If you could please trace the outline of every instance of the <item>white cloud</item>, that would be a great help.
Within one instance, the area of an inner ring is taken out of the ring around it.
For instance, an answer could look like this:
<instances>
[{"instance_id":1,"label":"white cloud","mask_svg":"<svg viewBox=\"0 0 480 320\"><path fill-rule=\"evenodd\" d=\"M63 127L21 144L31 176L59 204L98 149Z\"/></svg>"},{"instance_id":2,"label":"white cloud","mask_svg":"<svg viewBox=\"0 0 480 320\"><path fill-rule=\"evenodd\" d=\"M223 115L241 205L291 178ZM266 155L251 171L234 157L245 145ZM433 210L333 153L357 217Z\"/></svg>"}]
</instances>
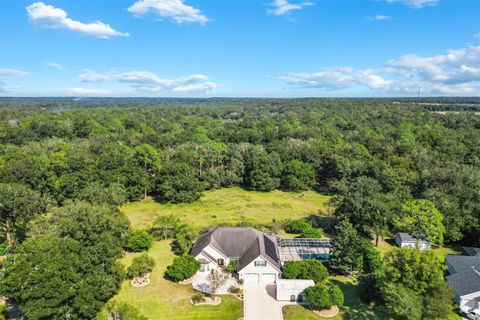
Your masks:
<instances>
[{"instance_id":1,"label":"white cloud","mask_svg":"<svg viewBox=\"0 0 480 320\"><path fill-rule=\"evenodd\" d=\"M100 73L90 69L86 69L78 76L82 82L98 82L115 81L121 83L129 84L132 90L131 95L143 95L145 94L160 95L175 93L182 94L206 93L218 87L220 85L210 81L206 75L198 74L190 75L171 79L161 78L156 74L148 71L138 70L140 71L118 72L115 69L107 73ZM73 88L77 90L82 88Z\"/></svg>"},{"instance_id":2,"label":"white cloud","mask_svg":"<svg viewBox=\"0 0 480 320\"><path fill-rule=\"evenodd\" d=\"M48 64L47 65L52 68L58 71L60 71L64 70L64 67L60 64L50 61L46 63Z\"/></svg>"},{"instance_id":3,"label":"white cloud","mask_svg":"<svg viewBox=\"0 0 480 320\"><path fill-rule=\"evenodd\" d=\"M329 90L335 90L350 89L356 87L362 87L377 93L400 94L416 94L419 89L426 94L440 94L451 95L474 94L480 92L480 46L470 46L462 49L450 50L443 54L425 57L414 54L407 55L386 62L381 68L373 69L355 69L347 67L337 68L327 68L315 73L296 73L283 76L280 79L294 86L306 88L319 88Z\"/></svg>"},{"instance_id":4,"label":"white cloud","mask_svg":"<svg viewBox=\"0 0 480 320\"><path fill-rule=\"evenodd\" d=\"M134 89L138 92L158 93L165 92L187 93L200 92L208 92L218 87L218 84L208 81L208 76L199 74L180 77L172 79L167 79L161 78L155 74L147 71L133 71L129 72L118 74L118 81L126 83L130 83Z\"/></svg>"},{"instance_id":5,"label":"white cloud","mask_svg":"<svg viewBox=\"0 0 480 320\"><path fill-rule=\"evenodd\" d=\"M0 69L0 76L5 77L21 77L29 75L29 73L27 72L22 71L13 69Z\"/></svg>"},{"instance_id":6,"label":"white cloud","mask_svg":"<svg viewBox=\"0 0 480 320\"><path fill-rule=\"evenodd\" d=\"M368 18L368 20L373 21L381 21L390 20L391 18L390 16L380 15L374 15L376 16L372 16Z\"/></svg>"},{"instance_id":7,"label":"white cloud","mask_svg":"<svg viewBox=\"0 0 480 320\"><path fill-rule=\"evenodd\" d=\"M349 67L344 67L340 68L329 68L316 73L298 73L280 77L283 80L287 83L302 87L319 88L330 90L337 90L344 89L359 85L360 86L365 86L371 89L384 89L389 87L392 83L392 81L386 80L372 70L371 69L359 70L355 70Z\"/></svg>"},{"instance_id":8,"label":"white cloud","mask_svg":"<svg viewBox=\"0 0 480 320\"><path fill-rule=\"evenodd\" d=\"M47 5L42 2L35 2L26 8L30 20L39 25L48 28L60 28L86 35L102 38L108 38L116 36L129 36L129 34L116 31L111 27L109 25L99 21L88 23L84 23L70 19L65 11L50 5Z\"/></svg>"},{"instance_id":9,"label":"white cloud","mask_svg":"<svg viewBox=\"0 0 480 320\"><path fill-rule=\"evenodd\" d=\"M95 70L88 69L84 69L82 74L79 75L81 81L84 82L101 82L110 80L110 75L104 73L100 73L93 71Z\"/></svg>"},{"instance_id":10,"label":"white cloud","mask_svg":"<svg viewBox=\"0 0 480 320\"><path fill-rule=\"evenodd\" d=\"M292 3L285 0L275 0L270 4L270 8L268 11L269 14L276 15L278 16L287 14L294 10L300 10L307 6L312 6L313 2Z\"/></svg>"},{"instance_id":11,"label":"white cloud","mask_svg":"<svg viewBox=\"0 0 480 320\"><path fill-rule=\"evenodd\" d=\"M152 11L159 15L160 17L170 19L178 23L198 23L202 25L206 24L209 20L200 10L189 5L185 4L183 0L137 0L132 6L128 8L128 11L138 16L147 14L148 12Z\"/></svg>"},{"instance_id":12,"label":"white cloud","mask_svg":"<svg viewBox=\"0 0 480 320\"><path fill-rule=\"evenodd\" d=\"M396 3L396 2L404 4L412 8L418 9L422 8L426 6L430 6L435 5L438 3L438 0L385 0L389 3Z\"/></svg>"},{"instance_id":13,"label":"white cloud","mask_svg":"<svg viewBox=\"0 0 480 320\"><path fill-rule=\"evenodd\" d=\"M65 94L71 96L76 96L91 97L95 96L98 97L103 96L107 96L112 95L110 91L106 89L102 89L86 88L77 87L75 88L69 88L65 89Z\"/></svg>"}]
</instances>

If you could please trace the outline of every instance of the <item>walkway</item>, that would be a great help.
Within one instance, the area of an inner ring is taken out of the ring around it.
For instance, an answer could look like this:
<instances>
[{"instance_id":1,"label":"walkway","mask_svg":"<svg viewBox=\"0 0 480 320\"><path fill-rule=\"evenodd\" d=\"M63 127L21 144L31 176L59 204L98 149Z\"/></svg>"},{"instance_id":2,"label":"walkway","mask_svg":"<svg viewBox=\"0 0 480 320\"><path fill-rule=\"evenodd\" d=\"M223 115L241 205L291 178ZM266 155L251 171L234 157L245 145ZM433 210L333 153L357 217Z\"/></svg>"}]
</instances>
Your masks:
<instances>
[{"instance_id":1,"label":"walkway","mask_svg":"<svg viewBox=\"0 0 480 320\"><path fill-rule=\"evenodd\" d=\"M287 301L278 301L275 299L276 291L275 284L247 283L244 286L244 320L283 320L282 309L284 305L295 304Z\"/></svg>"}]
</instances>

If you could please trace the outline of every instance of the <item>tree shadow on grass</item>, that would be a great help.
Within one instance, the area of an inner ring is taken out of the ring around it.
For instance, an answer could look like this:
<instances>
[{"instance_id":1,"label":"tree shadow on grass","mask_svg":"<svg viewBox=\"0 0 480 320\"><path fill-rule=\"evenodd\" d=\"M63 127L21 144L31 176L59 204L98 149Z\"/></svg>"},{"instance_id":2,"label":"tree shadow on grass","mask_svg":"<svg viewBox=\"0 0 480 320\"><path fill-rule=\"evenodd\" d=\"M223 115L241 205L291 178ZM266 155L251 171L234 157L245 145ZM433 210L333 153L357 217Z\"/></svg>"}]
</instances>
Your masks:
<instances>
[{"instance_id":1,"label":"tree shadow on grass","mask_svg":"<svg viewBox=\"0 0 480 320\"><path fill-rule=\"evenodd\" d=\"M343 320L388 320L393 319L384 311L382 307L369 306L362 302L360 298L360 293L357 285L351 282L343 282L332 278L331 283L339 286L343 292L345 300L343 308Z\"/></svg>"}]
</instances>

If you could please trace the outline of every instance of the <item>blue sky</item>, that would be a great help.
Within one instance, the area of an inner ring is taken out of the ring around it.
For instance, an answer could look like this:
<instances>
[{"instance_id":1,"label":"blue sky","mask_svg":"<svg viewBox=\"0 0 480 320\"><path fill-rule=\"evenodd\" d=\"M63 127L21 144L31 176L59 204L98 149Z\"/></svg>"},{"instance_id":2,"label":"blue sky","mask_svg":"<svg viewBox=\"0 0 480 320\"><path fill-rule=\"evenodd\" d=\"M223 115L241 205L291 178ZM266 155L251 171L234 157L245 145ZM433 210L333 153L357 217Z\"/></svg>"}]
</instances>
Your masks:
<instances>
[{"instance_id":1,"label":"blue sky","mask_svg":"<svg viewBox=\"0 0 480 320\"><path fill-rule=\"evenodd\" d=\"M349 1L239 0L235 1L217 0L46 0L42 2L15 0L1 0L0 21L0 96L191 96L198 97L219 96L308 97L315 96L417 96L419 90L423 96L452 95L480 95L480 0L353 0Z\"/></svg>"}]
</instances>

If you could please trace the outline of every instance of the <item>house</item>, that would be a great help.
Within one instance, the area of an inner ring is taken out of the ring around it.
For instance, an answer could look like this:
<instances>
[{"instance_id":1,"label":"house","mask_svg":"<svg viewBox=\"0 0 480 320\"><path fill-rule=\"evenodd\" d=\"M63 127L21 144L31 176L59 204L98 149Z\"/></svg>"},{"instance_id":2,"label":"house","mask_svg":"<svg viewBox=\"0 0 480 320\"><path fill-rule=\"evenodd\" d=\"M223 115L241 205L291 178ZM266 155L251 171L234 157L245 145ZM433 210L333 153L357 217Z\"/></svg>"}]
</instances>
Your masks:
<instances>
[{"instance_id":1,"label":"house","mask_svg":"<svg viewBox=\"0 0 480 320\"><path fill-rule=\"evenodd\" d=\"M473 309L480 309L480 248L465 248L467 253L472 254L467 256L463 255L446 255L446 264L449 274L446 278L447 281L454 290L456 294L455 299L463 313L467 313Z\"/></svg>"},{"instance_id":2,"label":"house","mask_svg":"<svg viewBox=\"0 0 480 320\"><path fill-rule=\"evenodd\" d=\"M417 248L417 247L421 250L425 250L430 248L432 244L428 241L423 239L423 240L418 239L414 237L407 233L397 233L395 237L395 242L398 247L403 248L407 247L412 248Z\"/></svg>"},{"instance_id":3,"label":"house","mask_svg":"<svg viewBox=\"0 0 480 320\"><path fill-rule=\"evenodd\" d=\"M300 303L304 301L303 291L307 288L315 285L314 280L286 279L278 279L276 283L276 300L281 301L299 302Z\"/></svg>"},{"instance_id":4,"label":"house","mask_svg":"<svg viewBox=\"0 0 480 320\"><path fill-rule=\"evenodd\" d=\"M241 228L219 227L200 236L192 248L190 254L196 258L201 264L200 273L208 273L212 270L224 268L232 261L237 261L237 272L240 278L246 282L267 283L275 283L281 274L281 266L276 239L264 233L252 228Z\"/></svg>"}]
</instances>

